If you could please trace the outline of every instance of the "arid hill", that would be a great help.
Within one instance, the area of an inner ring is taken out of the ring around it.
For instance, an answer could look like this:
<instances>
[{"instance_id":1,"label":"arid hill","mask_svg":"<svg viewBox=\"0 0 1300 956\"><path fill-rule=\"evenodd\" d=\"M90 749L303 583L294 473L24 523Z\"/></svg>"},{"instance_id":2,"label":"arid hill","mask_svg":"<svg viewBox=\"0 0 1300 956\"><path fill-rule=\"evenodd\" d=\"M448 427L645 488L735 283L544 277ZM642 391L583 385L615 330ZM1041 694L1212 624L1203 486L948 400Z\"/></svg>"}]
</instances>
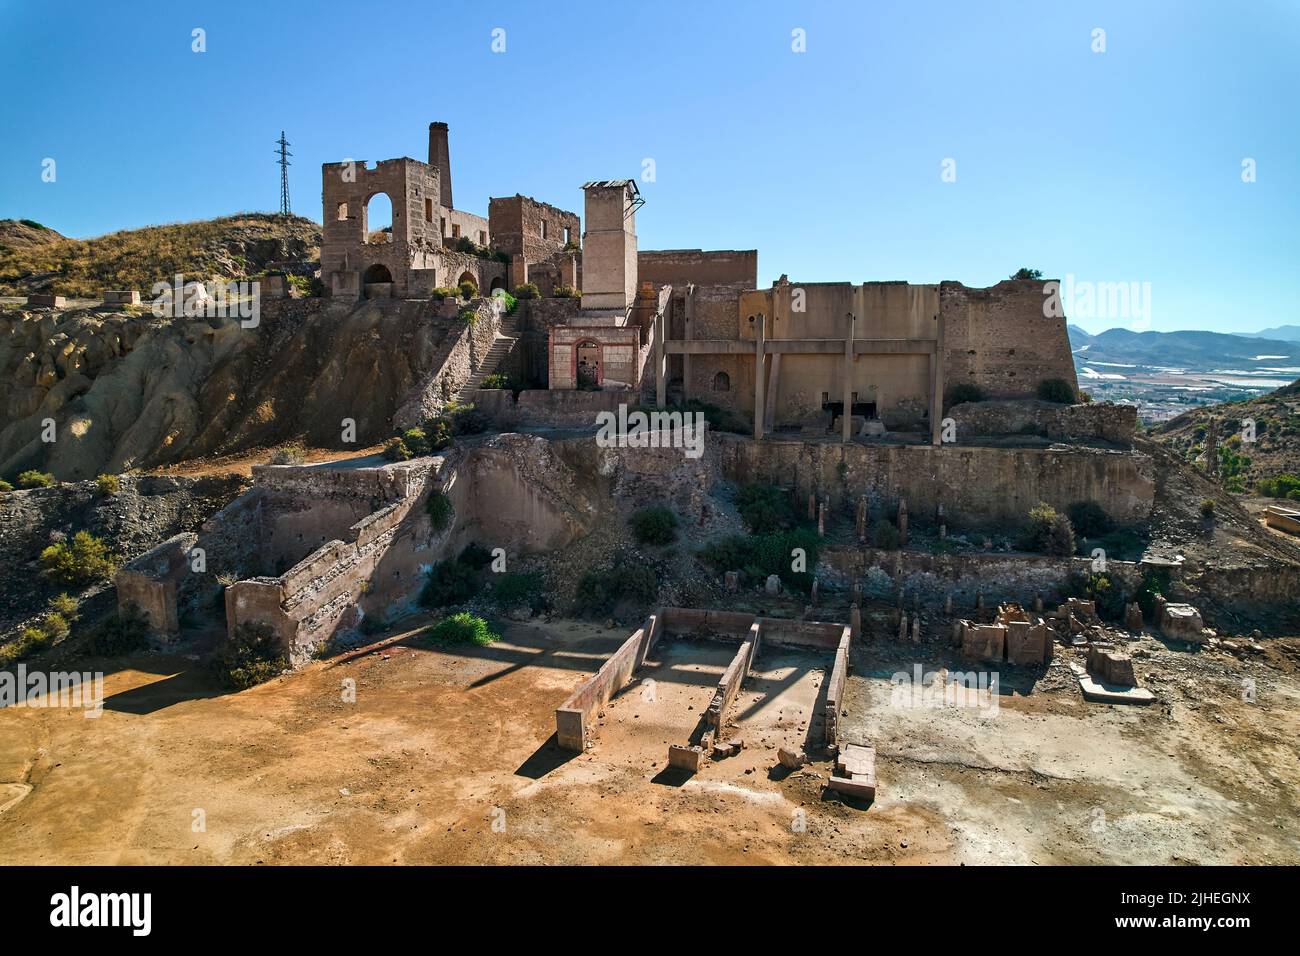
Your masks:
<instances>
[{"instance_id":1,"label":"arid hill","mask_svg":"<svg viewBox=\"0 0 1300 956\"><path fill-rule=\"evenodd\" d=\"M1150 437L1184 459L1191 461L1203 459L1205 441L1210 421L1214 421L1217 429L1219 445L1235 455L1250 459L1238 477L1247 490L1260 480L1286 473L1300 475L1300 379L1291 384L1247 401L1219 404L1189 411L1173 419L1151 433ZM1255 422L1255 442L1242 441L1243 426L1248 418Z\"/></svg>"},{"instance_id":2,"label":"arid hill","mask_svg":"<svg viewBox=\"0 0 1300 956\"><path fill-rule=\"evenodd\" d=\"M271 262L313 260L319 256L320 225L307 218L260 213L246 213L210 220L154 226L117 232L87 240L69 238L30 220L0 220L0 295L24 295L34 292L51 292L75 298L98 298L103 290L136 289L147 295L152 285L178 273L197 279L242 277L258 274Z\"/></svg>"}]
</instances>

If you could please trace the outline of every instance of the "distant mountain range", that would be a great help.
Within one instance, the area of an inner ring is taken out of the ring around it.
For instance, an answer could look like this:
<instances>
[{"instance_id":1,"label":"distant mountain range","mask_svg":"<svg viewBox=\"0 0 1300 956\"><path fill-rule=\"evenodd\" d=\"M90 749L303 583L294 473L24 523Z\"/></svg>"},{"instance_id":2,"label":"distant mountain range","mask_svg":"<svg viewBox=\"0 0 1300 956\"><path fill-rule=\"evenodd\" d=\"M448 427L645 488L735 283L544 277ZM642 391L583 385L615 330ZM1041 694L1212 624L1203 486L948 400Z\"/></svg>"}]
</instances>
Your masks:
<instances>
[{"instance_id":1,"label":"distant mountain range","mask_svg":"<svg viewBox=\"0 0 1300 956\"><path fill-rule=\"evenodd\" d=\"M1203 331L1137 332L1120 328L1114 328L1093 336L1078 326L1069 325L1068 332L1077 365L1123 368L1174 369L1204 372L1240 372L1294 379L1300 364L1300 338L1290 340L1280 337L1251 336ZM1300 336L1300 326L1283 326L1273 332L1293 330Z\"/></svg>"},{"instance_id":2,"label":"distant mountain range","mask_svg":"<svg viewBox=\"0 0 1300 956\"><path fill-rule=\"evenodd\" d=\"M1242 333L1245 337L1260 338L1296 342L1300 342L1300 325L1283 325L1262 330L1257 333Z\"/></svg>"}]
</instances>

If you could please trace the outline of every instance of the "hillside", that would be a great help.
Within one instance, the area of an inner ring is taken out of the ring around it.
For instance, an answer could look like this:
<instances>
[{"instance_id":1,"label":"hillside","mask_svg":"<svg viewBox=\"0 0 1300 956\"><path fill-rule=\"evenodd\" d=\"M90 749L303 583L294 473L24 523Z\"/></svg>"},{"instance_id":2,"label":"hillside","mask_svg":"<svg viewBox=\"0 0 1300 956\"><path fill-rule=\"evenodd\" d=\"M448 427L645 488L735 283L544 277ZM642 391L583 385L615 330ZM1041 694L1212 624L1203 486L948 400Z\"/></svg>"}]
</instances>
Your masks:
<instances>
[{"instance_id":1,"label":"hillside","mask_svg":"<svg viewBox=\"0 0 1300 956\"><path fill-rule=\"evenodd\" d=\"M248 212L215 219L126 230L87 240L71 239L30 220L0 220L0 295L25 295L35 292L51 292L75 298L97 298L104 289L137 289L146 295L153 284L179 273L194 278L237 278L262 272L270 262L312 260L319 258L320 225L307 218Z\"/></svg>"},{"instance_id":2,"label":"hillside","mask_svg":"<svg viewBox=\"0 0 1300 956\"><path fill-rule=\"evenodd\" d=\"M1240 476L1247 489L1259 480L1287 473L1300 475L1300 378L1291 384L1250 400L1210 406L1185 412L1153 432L1150 437L1185 460L1195 460L1203 455L1208 421L1216 420L1220 444L1232 453L1249 459L1249 465L1243 463ZM1241 442L1242 423L1246 419L1254 419L1257 439L1252 443Z\"/></svg>"}]
</instances>

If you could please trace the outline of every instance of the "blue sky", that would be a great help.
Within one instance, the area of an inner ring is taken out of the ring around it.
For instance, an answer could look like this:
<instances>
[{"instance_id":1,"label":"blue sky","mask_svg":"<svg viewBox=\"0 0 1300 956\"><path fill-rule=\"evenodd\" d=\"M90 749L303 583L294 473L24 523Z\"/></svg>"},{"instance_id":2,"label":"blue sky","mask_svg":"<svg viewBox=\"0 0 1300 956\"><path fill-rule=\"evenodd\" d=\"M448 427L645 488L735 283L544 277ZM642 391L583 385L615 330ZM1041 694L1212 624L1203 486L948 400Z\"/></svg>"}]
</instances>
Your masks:
<instances>
[{"instance_id":1,"label":"blue sky","mask_svg":"<svg viewBox=\"0 0 1300 956\"><path fill-rule=\"evenodd\" d=\"M291 181L294 211L320 220L321 162L425 155L428 121L449 122L456 205L485 215L488 196L520 192L580 212L583 180L641 176L646 157L656 164L637 225L642 248L758 248L761 285L787 272L794 281L943 280L989 285L1023 265L1079 281L1151 283L1151 328L1247 331L1300 320L1300 2L963 3L717 2L590 3L434 2L407 3L81 2L0 0L0 75L8 95L0 157L0 217L32 218L74 237L279 206L273 142L285 128L294 153ZM194 28L206 30L207 53L191 52ZM56 159L57 181L41 182L43 159ZM1257 181L1242 183L1242 159L1255 159ZM505 29L506 52L493 54L491 30ZM1072 319L1094 332L1126 322ZM940 180L944 159L956 160L955 182ZM806 53L791 50L795 28L806 31ZM1093 29L1105 29L1105 53L1093 53Z\"/></svg>"}]
</instances>

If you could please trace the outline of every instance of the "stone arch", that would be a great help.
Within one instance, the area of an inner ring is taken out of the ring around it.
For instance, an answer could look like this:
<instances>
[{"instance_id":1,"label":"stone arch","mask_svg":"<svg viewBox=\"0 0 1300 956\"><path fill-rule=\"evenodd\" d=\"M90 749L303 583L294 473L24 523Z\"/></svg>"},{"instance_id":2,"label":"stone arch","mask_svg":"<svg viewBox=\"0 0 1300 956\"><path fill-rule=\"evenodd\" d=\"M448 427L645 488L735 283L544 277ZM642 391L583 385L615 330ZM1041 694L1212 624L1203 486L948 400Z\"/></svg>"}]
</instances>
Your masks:
<instances>
[{"instance_id":1,"label":"stone arch","mask_svg":"<svg viewBox=\"0 0 1300 956\"><path fill-rule=\"evenodd\" d=\"M493 293L498 290L506 290L506 283L504 278L500 276L496 276L491 281L489 287L489 294Z\"/></svg>"},{"instance_id":2,"label":"stone arch","mask_svg":"<svg viewBox=\"0 0 1300 956\"><path fill-rule=\"evenodd\" d=\"M472 272L466 269L459 277L456 281L456 285L458 288L460 284L469 281L477 290L479 287L479 282L478 277Z\"/></svg>"},{"instance_id":3,"label":"stone arch","mask_svg":"<svg viewBox=\"0 0 1300 956\"><path fill-rule=\"evenodd\" d=\"M591 340L582 340L574 345L574 382L580 388L585 386L592 387L598 386L603 378L603 349L598 342Z\"/></svg>"},{"instance_id":4,"label":"stone arch","mask_svg":"<svg viewBox=\"0 0 1300 956\"><path fill-rule=\"evenodd\" d=\"M724 371L718 371L713 378L712 391L730 391L730 381L728 373Z\"/></svg>"},{"instance_id":5,"label":"stone arch","mask_svg":"<svg viewBox=\"0 0 1300 956\"><path fill-rule=\"evenodd\" d=\"M363 241L368 244L379 244L393 242L396 209L390 196L382 190L377 190L366 198L363 219Z\"/></svg>"},{"instance_id":6,"label":"stone arch","mask_svg":"<svg viewBox=\"0 0 1300 956\"><path fill-rule=\"evenodd\" d=\"M394 281L391 273L387 266L381 263L375 263L365 270L362 281L366 284L379 283L390 283Z\"/></svg>"}]
</instances>

